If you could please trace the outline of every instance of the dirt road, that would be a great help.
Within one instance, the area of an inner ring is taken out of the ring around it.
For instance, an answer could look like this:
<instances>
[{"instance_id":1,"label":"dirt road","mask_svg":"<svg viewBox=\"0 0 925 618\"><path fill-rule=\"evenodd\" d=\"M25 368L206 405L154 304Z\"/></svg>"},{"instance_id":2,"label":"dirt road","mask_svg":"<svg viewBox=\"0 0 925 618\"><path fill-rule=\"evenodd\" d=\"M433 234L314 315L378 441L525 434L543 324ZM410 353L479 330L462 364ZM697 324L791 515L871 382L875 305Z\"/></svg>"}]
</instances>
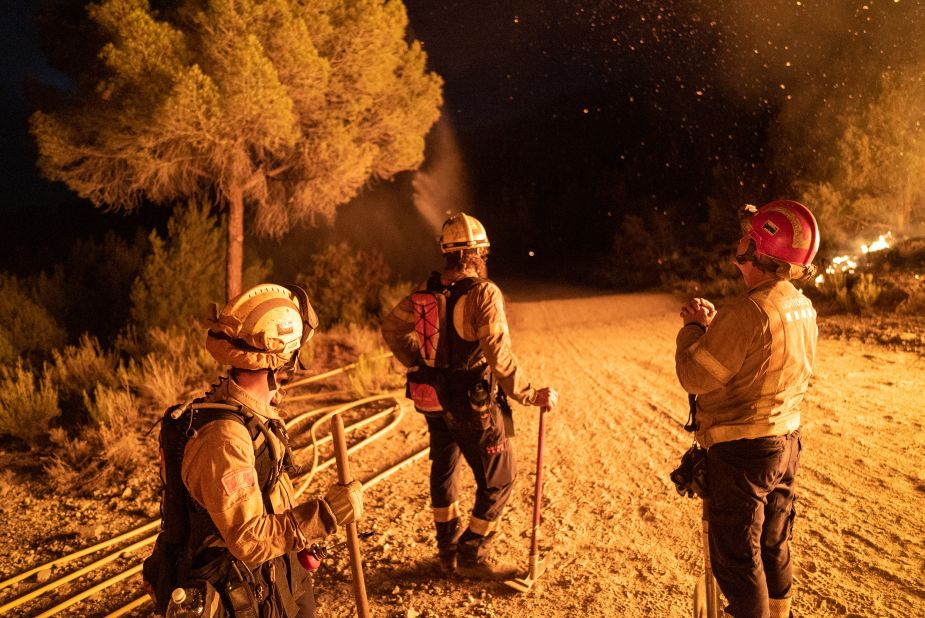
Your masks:
<instances>
[{"instance_id":1,"label":"dirt road","mask_svg":"<svg viewBox=\"0 0 925 618\"><path fill-rule=\"evenodd\" d=\"M367 581L375 616L689 616L692 587L701 566L699 531L700 502L679 497L667 477L691 441L681 427L687 416L686 399L674 376L673 358L679 300L660 294L608 295L578 288L539 289L509 284L506 289L515 350L537 384L552 384L561 392L561 405L548 420L543 546L550 568L530 595L516 595L495 584L439 580L427 560L432 556L432 526L427 495L427 463L417 463L367 492L368 517L364 525L378 533L367 546ZM852 342L821 340L814 379L803 412L804 439L794 551L799 573L794 607L800 616L925 616L925 435L922 405L925 382L925 358ZM526 568L537 423L535 409L515 409L520 479L507 514L498 553ZM424 422L411 414L396 438L357 462L358 470L372 469L426 444ZM317 581L320 615L350 616L350 588L340 581L345 561L332 560Z\"/></svg>"}]
</instances>

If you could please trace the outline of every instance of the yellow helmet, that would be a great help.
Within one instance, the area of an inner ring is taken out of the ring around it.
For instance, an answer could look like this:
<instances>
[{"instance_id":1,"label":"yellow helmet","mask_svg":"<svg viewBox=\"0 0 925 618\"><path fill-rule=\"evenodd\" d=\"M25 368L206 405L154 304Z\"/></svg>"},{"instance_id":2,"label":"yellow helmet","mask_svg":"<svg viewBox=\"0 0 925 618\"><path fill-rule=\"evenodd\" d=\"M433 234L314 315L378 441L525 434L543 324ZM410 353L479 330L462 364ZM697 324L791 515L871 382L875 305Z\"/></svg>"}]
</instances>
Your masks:
<instances>
[{"instance_id":1,"label":"yellow helmet","mask_svg":"<svg viewBox=\"0 0 925 618\"><path fill-rule=\"evenodd\" d=\"M458 213L452 216L444 222L440 238L441 251L447 253L473 248L489 248L490 244L484 226L476 218L462 213Z\"/></svg>"},{"instance_id":2,"label":"yellow helmet","mask_svg":"<svg viewBox=\"0 0 925 618\"><path fill-rule=\"evenodd\" d=\"M317 317L304 290L296 286L284 286L273 284L260 284L246 291L229 301L219 313L217 305L212 304L212 314L207 321L209 328L205 347L219 363L237 368L250 370L294 368L301 346L310 339L318 325Z\"/></svg>"}]
</instances>

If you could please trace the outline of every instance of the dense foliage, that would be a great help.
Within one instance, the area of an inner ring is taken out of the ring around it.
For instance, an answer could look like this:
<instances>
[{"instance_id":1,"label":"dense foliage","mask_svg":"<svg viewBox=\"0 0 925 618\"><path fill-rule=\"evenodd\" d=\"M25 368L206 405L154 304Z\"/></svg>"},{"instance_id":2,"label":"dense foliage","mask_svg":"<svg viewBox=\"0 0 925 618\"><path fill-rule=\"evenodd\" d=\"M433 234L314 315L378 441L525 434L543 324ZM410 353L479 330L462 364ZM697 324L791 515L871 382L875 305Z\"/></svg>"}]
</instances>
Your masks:
<instances>
[{"instance_id":1,"label":"dense foliage","mask_svg":"<svg viewBox=\"0 0 925 618\"><path fill-rule=\"evenodd\" d=\"M241 289L245 203L251 211L255 232L278 237L296 224L331 214L371 179L385 178L421 164L425 135L436 120L441 99L441 78L425 69L426 57L419 43L406 41L407 16L402 2L373 0L237 0L185 0L159 14L144 0L105 0L89 6L89 15L108 41L100 52L105 72L61 111L35 113L30 123L40 150L39 166L49 178L62 181L98 206L131 210L147 199L162 203L185 197L218 198L229 210L226 292L231 296Z\"/></svg>"}]
</instances>

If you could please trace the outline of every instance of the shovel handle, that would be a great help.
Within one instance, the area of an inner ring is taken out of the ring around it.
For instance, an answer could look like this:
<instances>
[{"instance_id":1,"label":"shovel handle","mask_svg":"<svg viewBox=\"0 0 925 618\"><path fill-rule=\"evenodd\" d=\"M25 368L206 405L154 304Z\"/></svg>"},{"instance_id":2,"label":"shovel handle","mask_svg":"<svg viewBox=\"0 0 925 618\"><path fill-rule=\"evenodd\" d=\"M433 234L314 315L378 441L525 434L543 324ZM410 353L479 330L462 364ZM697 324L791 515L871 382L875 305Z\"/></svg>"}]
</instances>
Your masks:
<instances>
[{"instance_id":1,"label":"shovel handle","mask_svg":"<svg viewBox=\"0 0 925 618\"><path fill-rule=\"evenodd\" d=\"M357 615L361 618L369 618L369 610L364 578L357 525L355 521L345 526L353 580L354 593L357 607ZM344 426L340 414L335 414L331 421L331 426L334 451L340 484L347 485L352 481L349 465Z\"/></svg>"},{"instance_id":2,"label":"shovel handle","mask_svg":"<svg viewBox=\"0 0 925 618\"><path fill-rule=\"evenodd\" d=\"M531 557L538 556L538 533L541 521L542 489L542 472L545 428L546 418L549 408L541 406L540 413L536 465L536 474L534 500L534 506L533 523L531 543Z\"/></svg>"},{"instance_id":3,"label":"shovel handle","mask_svg":"<svg viewBox=\"0 0 925 618\"><path fill-rule=\"evenodd\" d=\"M704 561L704 574L706 605L706 618L718 618L722 615L721 612L718 594L718 585L713 574L712 563L711 564L709 545L709 526L708 522L709 514L709 502L707 498L703 498L702 523L702 530Z\"/></svg>"}]
</instances>

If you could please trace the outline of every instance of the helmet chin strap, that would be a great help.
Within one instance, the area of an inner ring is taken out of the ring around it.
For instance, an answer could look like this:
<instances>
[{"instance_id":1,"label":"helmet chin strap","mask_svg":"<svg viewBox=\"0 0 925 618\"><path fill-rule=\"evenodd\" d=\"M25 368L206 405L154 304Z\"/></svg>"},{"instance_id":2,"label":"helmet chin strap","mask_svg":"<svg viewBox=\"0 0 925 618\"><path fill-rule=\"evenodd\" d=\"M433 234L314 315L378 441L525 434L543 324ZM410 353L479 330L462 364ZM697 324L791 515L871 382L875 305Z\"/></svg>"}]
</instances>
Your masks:
<instances>
[{"instance_id":1,"label":"helmet chin strap","mask_svg":"<svg viewBox=\"0 0 925 618\"><path fill-rule=\"evenodd\" d=\"M277 370L273 369L268 369L267 374L267 383L269 391L272 392L279 389L279 385L277 379Z\"/></svg>"}]
</instances>

